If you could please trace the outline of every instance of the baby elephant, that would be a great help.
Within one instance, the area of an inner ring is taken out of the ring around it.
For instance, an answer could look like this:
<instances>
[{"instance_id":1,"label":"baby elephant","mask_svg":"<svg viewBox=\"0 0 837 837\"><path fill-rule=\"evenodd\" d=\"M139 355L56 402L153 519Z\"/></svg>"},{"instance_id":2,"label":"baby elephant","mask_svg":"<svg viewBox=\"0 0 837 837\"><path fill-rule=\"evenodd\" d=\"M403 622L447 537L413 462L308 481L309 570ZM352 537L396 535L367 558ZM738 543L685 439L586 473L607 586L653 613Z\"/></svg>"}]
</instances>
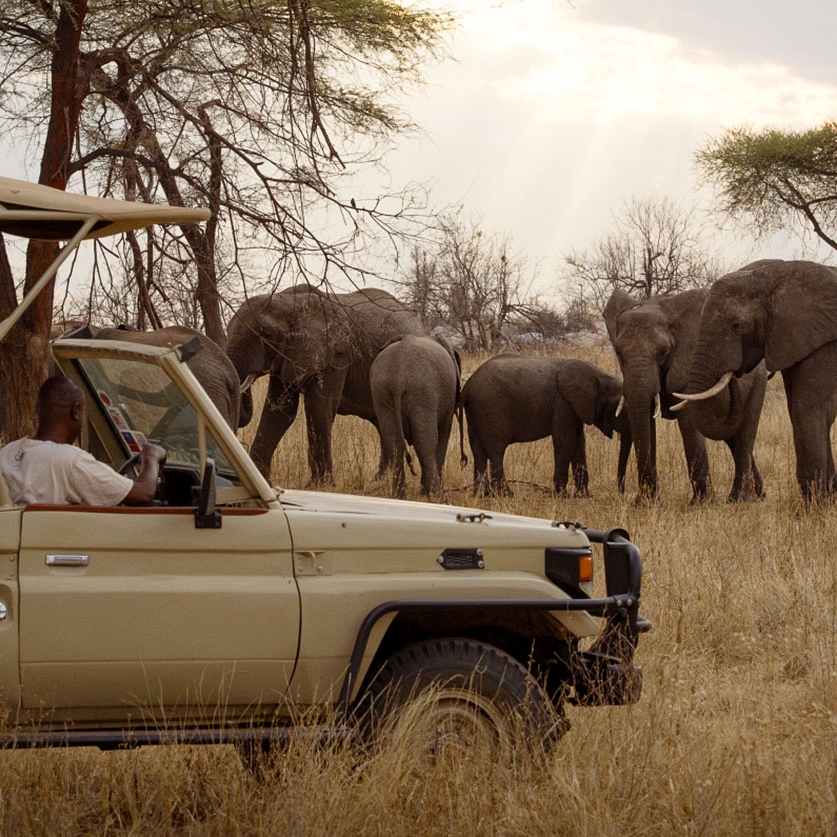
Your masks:
<instances>
[{"instance_id":1,"label":"baby elephant","mask_svg":"<svg viewBox=\"0 0 837 837\"><path fill-rule=\"evenodd\" d=\"M381 458L379 477L392 467L394 474L396 496L403 497L406 491L404 464L407 443L414 446L421 466L421 487L424 494L440 494L441 477L454 415L459 402L461 365L459 355L443 337L406 335L389 342L374 359L370 371L370 383L374 407L381 439Z\"/></svg>"},{"instance_id":2,"label":"baby elephant","mask_svg":"<svg viewBox=\"0 0 837 837\"><path fill-rule=\"evenodd\" d=\"M551 435L554 449L554 490L560 493L567 490L568 472L571 466L577 495L588 495L588 476L585 447L584 424L595 424L609 439L616 430L620 435L620 448L617 472L618 491L624 491L625 472L631 446L630 426L626 414L616 415L622 391L622 381L591 363L576 359L498 355L483 363L471 376L462 388L462 400L467 419L469 440L473 456L475 489L510 492L503 466L505 450L512 443L534 441ZM490 485L486 483L486 471L490 462Z\"/></svg>"}]
</instances>

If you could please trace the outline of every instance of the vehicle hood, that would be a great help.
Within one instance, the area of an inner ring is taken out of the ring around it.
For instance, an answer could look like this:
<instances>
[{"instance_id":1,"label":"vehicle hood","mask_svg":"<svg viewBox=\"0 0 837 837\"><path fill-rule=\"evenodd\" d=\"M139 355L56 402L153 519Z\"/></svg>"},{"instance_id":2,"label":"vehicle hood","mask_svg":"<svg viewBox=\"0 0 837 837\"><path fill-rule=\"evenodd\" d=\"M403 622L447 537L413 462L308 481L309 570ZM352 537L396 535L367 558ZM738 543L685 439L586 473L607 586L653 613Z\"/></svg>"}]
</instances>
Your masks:
<instances>
[{"instance_id":1,"label":"vehicle hood","mask_svg":"<svg viewBox=\"0 0 837 837\"><path fill-rule=\"evenodd\" d=\"M384 541L374 546L384 546L399 538L398 528L410 531L416 541L436 545L485 542L506 542L520 546L586 546L588 542L582 531L571 524L563 524L541 518L527 517L484 509L477 506L460 506L304 490L281 490L279 500L291 523L292 531L299 532L305 518L312 516L324 524L325 520L342 521L344 530L352 523L352 529L368 526L381 532Z\"/></svg>"}]
</instances>

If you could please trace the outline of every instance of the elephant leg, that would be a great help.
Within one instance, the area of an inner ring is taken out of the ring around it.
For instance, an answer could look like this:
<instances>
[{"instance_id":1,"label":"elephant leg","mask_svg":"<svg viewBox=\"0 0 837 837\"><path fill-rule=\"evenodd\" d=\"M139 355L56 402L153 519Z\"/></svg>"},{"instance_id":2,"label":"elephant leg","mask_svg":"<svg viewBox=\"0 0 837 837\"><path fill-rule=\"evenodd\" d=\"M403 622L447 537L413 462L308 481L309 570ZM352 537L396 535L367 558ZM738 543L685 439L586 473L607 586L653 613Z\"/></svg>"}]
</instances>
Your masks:
<instances>
[{"instance_id":1,"label":"elephant leg","mask_svg":"<svg viewBox=\"0 0 837 837\"><path fill-rule=\"evenodd\" d=\"M626 475L627 467L632 445L630 434L623 433L619 435L620 439L619 444L619 454L617 468L617 489L620 494L624 494L626 486Z\"/></svg>"},{"instance_id":2,"label":"elephant leg","mask_svg":"<svg viewBox=\"0 0 837 837\"><path fill-rule=\"evenodd\" d=\"M755 461L754 457L751 457L751 471L753 483L753 488L756 499L763 499L765 495L762 477Z\"/></svg>"},{"instance_id":3,"label":"elephant leg","mask_svg":"<svg viewBox=\"0 0 837 837\"><path fill-rule=\"evenodd\" d=\"M564 424L554 430L552 436L554 460L553 485L555 492L559 494L566 494L571 469L577 494L586 495L587 487L586 451L583 430L583 426L579 421L578 425L569 428Z\"/></svg>"},{"instance_id":4,"label":"elephant leg","mask_svg":"<svg viewBox=\"0 0 837 837\"><path fill-rule=\"evenodd\" d=\"M728 499L732 502L764 498L763 482L753 456L754 447L766 390L766 375L758 379L754 379L747 394L738 431L727 443L733 456L735 471L733 485Z\"/></svg>"},{"instance_id":5,"label":"elephant leg","mask_svg":"<svg viewBox=\"0 0 837 837\"><path fill-rule=\"evenodd\" d=\"M556 494L566 494L569 480L569 472L574 455L575 437L562 432L555 432L552 436L554 462L553 477L553 487Z\"/></svg>"},{"instance_id":6,"label":"elephant leg","mask_svg":"<svg viewBox=\"0 0 837 837\"><path fill-rule=\"evenodd\" d=\"M327 376L316 384L308 389L305 395L306 420L308 435L308 459L314 485L331 482L333 478L332 435L332 427L339 406L345 374L345 370L339 375Z\"/></svg>"},{"instance_id":7,"label":"elephant leg","mask_svg":"<svg viewBox=\"0 0 837 837\"><path fill-rule=\"evenodd\" d=\"M747 440L737 436L725 441L732 455L734 463L734 477L728 501L733 502L749 501L761 496L755 484L754 462L751 449Z\"/></svg>"},{"instance_id":8,"label":"elephant leg","mask_svg":"<svg viewBox=\"0 0 837 837\"><path fill-rule=\"evenodd\" d=\"M405 467L405 460L408 455L407 445L402 435L396 434L393 440L393 446L390 460L392 469L393 489L394 496L401 499L405 498L407 485Z\"/></svg>"},{"instance_id":9,"label":"elephant leg","mask_svg":"<svg viewBox=\"0 0 837 837\"><path fill-rule=\"evenodd\" d=\"M436 466L439 477L439 490L441 490L442 480L442 476L453 423L453 414L452 410L449 414L445 414L437 424L437 439L435 455Z\"/></svg>"},{"instance_id":10,"label":"elephant leg","mask_svg":"<svg viewBox=\"0 0 837 837\"><path fill-rule=\"evenodd\" d=\"M821 416L811 415L811 411L805 411L800 415L798 411L791 411L791 418L795 452L797 461L796 474L800 489L806 500L814 500L825 494L828 489L828 481L830 446L830 441L825 419ZM833 470L833 459L830 466Z\"/></svg>"},{"instance_id":11,"label":"elephant leg","mask_svg":"<svg viewBox=\"0 0 837 837\"><path fill-rule=\"evenodd\" d=\"M487 454L476 430L474 418L470 414L467 418L467 428L473 463L474 493L488 493L487 470L488 465L487 458Z\"/></svg>"},{"instance_id":12,"label":"elephant leg","mask_svg":"<svg viewBox=\"0 0 837 837\"><path fill-rule=\"evenodd\" d=\"M280 441L295 419L298 408L300 393L298 388L284 385L279 378L270 376L268 391L255 436L250 451L250 455L260 472L269 479L273 455Z\"/></svg>"},{"instance_id":13,"label":"elephant leg","mask_svg":"<svg viewBox=\"0 0 837 837\"><path fill-rule=\"evenodd\" d=\"M702 502L707 499L709 490L709 463L705 437L700 434L688 416L684 415L678 418L678 423L684 447L688 473L693 493L691 503Z\"/></svg>"},{"instance_id":14,"label":"elephant leg","mask_svg":"<svg viewBox=\"0 0 837 837\"><path fill-rule=\"evenodd\" d=\"M507 445L504 439L500 441L489 439L485 445L485 453L488 459L489 473L489 485L490 491L499 494L513 495L513 493L506 479L504 471L504 456Z\"/></svg>"},{"instance_id":15,"label":"elephant leg","mask_svg":"<svg viewBox=\"0 0 837 837\"><path fill-rule=\"evenodd\" d=\"M504 471L504 457L506 446L497 446L488 450L488 455L490 471L490 483L492 491L499 494L503 494L512 495L513 493L506 479Z\"/></svg>"},{"instance_id":16,"label":"elephant leg","mask_svg":"<svg viewBox=\"0 0 837 837\"><path fill-rule=\"evenodd\" d=\"M393 489L397 494L398 488L398 478L395 472L396 465L399 460L397 450L401 451L400 459L401 483L404 484L404 469L403 464L405 447L403 443L399 446L397 424L394 414L394 406L390 400L383 403L376 403L376 408L379 417L377 427L379 434L381 455L376 479L382 479L392 476L393 480Z\"/></svg>"},{"instance_id":17,"label":"elephant leg","mask_svg":"<svg viewBox=\"0 0 837 837\"><path fill-rule=\"evenodd\" d=\"M830 345L813 354L783 374L789 414L793 430L794 445L796 456L796 473L799 486L804 498L808 501L816 500L835 490L834 462L829 432L834 421L837 383L828 378L823 381L822 368L828 368L826 351L830 352Z\"/></svg>"},{"instance_id":18,"label":"elephant leg","mask_svg":"<svg viewBox=\"0 0 837 837\"><path fill-rule=\"evenodd\" d=\"M807 501L820 500L829 490L829 469L833 473L834 466L830 446L829 429L823 409L813 410L789 403L788 406L792 425L794 446L796 458L796 474L801 493Z\"/></svg>"},{"instance_id":19,"label":"elephant leg","mask_svg":"<svg viewBox=\"0 0 837 837\"><path fill-rule=\"evenodd\" d=\"M580 421L576 429L575 442L571 463L576 493L577 495L586 497L590 496L589 491L589 474L587 466L586 453L586 444L584 426Z\"/></svg>"},{"instance_id":20,"label":"elephant leg","mask_svg":"<svg viewBox=\"0 0 837 837\"><path fill-rule=\"evenodd\" d=\"M417 427L413 426L413 444L419 460L421 469L421 483L422 493L428 495L438 495L440 488L440 472L437 459L439 442L437 425L435 417L420 415L412 425L421 425Z\"/></svg>"}]
</instances>

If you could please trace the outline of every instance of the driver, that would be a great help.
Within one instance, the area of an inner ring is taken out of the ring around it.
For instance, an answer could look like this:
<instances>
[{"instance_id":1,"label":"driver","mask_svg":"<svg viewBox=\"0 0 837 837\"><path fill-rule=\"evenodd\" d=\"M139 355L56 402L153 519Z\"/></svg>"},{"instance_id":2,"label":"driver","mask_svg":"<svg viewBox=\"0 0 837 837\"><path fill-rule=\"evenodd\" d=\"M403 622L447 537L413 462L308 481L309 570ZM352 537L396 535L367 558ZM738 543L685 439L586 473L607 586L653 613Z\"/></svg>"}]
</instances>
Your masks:
<instances>
[{"instance_id":1,"label":"driver","mask_svg":"<svg viewBox=\"0 0 837 837\"><path fill-rule=\"evenodd\" d=\"M71 379L59 376L47 379L40 387L37 400L38 426L35 436L23 438L6 445L0 452L0 468L13 502L19 505L35 503L48 504L77 504L103 506L113 506L123 503L130 505L148 505L155 496L159 470L166 460L166 450L151 443L143 447L138 460L139 472L135 480L120 474L79 447L74 446L85 420L85 407L83 392Z\"/></svg>"}]
</instances>

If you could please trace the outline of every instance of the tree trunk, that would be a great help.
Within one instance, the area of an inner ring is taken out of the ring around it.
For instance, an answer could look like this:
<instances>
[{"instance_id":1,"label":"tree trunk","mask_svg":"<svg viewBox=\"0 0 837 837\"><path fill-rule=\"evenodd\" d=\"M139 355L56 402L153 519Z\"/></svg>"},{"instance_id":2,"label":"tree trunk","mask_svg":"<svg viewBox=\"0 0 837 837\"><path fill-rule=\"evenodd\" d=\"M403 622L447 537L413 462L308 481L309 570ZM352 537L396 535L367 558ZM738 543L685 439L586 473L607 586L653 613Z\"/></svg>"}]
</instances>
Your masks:
<instances>
[{"instance_id":1,"label":"tree trunk","mask_svg":"<svg viewBox=\"0 0 837 837\"><path fill-rule=\"evenodd\" d=\"M60 12L56 26L51 74L51 112L41 164L39 183L64 190L69 179L72 148L84 94L76 85L80 75L80 43L82 29L88 8L87 0L68 0L59 5ZM48 373L48 342L54 294L54 279L39 296L6 338L0 348L0 383L2 387L4 405L0 413L3 422L0 433L10 440L31 433L34 428L37 389ZM32 240L28 246L24 294L35 284L53 260L57 246L52 242ZM7 264L0 271L0 298L4 307L17 299L10 271Z\"/></svg>"}]
</instances>

